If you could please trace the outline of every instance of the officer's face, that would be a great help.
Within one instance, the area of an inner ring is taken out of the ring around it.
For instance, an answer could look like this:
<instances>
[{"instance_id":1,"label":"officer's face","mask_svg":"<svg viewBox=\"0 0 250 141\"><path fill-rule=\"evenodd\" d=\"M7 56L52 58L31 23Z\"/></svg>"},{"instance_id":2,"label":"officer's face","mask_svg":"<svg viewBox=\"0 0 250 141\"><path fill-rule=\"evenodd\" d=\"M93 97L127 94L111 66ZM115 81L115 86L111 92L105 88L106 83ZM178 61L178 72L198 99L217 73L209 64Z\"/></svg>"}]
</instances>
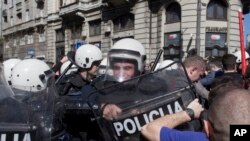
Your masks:
<instances>
[{"instance_id":1,"label":"officer's face","mask_svg":"<svg viewBox=\"0 0 250 141\"><path fill-rule=\"evenodd\" d=\"M118 80L120 82L128 80L132 78L135 74L135 65L131 63L123 62L119 63L114 63L113 68L113 74L117 81Z\"/></svg>"}]
</instances>

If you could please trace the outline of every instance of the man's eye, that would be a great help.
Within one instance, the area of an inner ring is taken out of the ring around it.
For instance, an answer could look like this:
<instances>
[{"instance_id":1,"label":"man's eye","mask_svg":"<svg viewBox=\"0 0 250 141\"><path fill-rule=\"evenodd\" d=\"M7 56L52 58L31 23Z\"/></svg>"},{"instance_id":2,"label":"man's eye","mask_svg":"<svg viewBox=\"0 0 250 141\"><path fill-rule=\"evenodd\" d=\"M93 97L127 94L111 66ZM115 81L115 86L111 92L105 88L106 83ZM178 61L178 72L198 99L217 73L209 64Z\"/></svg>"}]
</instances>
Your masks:
<instances>
[{"instance_id":1,"label":"man's eye","mask_svg":"<svg viewBox=\"0 0 250 141\"><path fill-rule=\"evenodd\" d=\"M132 69L132 67L124 67L124 70L128 70Z\"/></svg>"},{"instance_id":2,"label":"man's eye","mask_svg":"<svg viewBox=\"0 0 250 141\"><path fill-rule=\"evenodd\" d=\"M115 67L112 69L117 70L121 69L119 68L121 67Z\"/></svg>"}]
</instances>

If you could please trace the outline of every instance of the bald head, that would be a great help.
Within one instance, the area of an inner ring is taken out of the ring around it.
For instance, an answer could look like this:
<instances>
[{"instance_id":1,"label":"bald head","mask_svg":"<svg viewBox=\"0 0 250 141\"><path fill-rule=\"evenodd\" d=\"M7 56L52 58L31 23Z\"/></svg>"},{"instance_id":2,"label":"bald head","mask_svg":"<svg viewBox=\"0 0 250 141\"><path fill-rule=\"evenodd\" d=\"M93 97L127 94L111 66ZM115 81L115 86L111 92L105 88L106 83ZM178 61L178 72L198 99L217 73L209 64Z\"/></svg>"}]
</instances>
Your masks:
<instances>
[{"instance_id":1,"label":"bald head","mask_svg":"<svg viewBox=\"0 0 250 141\"><path fill-rule=\"evenodd\" d=\"M218 139L222 141L227 140L229 140L229 133L230 125L233 124L250 124L250 95L249 91L242 89L234 89L234 90L220 94L217 95L213 100L209 108L209 111L208 118L212 125L214 129L214 132L211 137L211 140L218 140Z\"/></svg>"}]
</instances>

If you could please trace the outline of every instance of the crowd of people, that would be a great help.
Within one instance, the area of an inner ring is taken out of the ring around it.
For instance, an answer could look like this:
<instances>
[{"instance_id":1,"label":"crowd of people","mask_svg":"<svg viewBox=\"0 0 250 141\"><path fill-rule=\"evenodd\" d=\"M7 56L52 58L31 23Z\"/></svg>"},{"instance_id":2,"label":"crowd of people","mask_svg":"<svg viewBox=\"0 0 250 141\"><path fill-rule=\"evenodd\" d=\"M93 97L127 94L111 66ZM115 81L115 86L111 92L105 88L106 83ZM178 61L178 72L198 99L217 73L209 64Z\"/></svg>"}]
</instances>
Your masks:
<instances>
[{"instance_id":1,"label":"crowd of people","mask_svg":"<svg viewBox=\"0 0 250 141\"><path fill-rule=\"evenodd\" d=\"M230 54L226 54L222 57L213 57L207 60L197 55L190 55L185 58L183 62L177 62L170 60L166 60L159 64L152 73L146 63L146 51L144 46L138 41L134 39L126 38L118 41L110 48L106 58L103 58L103 54L99 48L90 44L83 45L74 52L70 52L52 66L43 61L36 59L8 59L1 64L1 86L5 91L0 92L0 125L4 124L12 127L16 124L27 124L26 126L36 126L37 134L36 141L68 141L77 140L81 141L98 140L141 140L164 141L198 140L211 141L228 141L230 136L229 130L230 124L250 124L250 110L248 107L250 103L250 93L248 89L248 84L250 73L250 66L246 70L246 74L242 76L242 61L245 61L247 65L250 58L246 52L246 60L242 60L240 51ZM153 113L154 108L148 108L153 107L161 102L167 106L168 111L166 115L163 110L158 113ZM6 112L6 106L10 106L11 111L15 109L14 105L20 105L18 113L3 114ZM102 129L109 121L115 129L109 132ZM179 98L181 102L175 104L174 110L171 109L170 102ZM139 133L132 135L134 127L138 127ZM132 120L125 119L131 116L136 121L133 127ZM146 118L147 108L151 110L151 114ZM141 123L139 115L143 115L145 122ZM15 114L23 118L21 120L16 118ZM127 134L123 136L123 130L127 130ZM106 134L115 134L108 137ZM133 104L138 106L132 108ZM147 106L142 104L147 102ZM153 100L158 99L157 103ZM34 132L27 130L28 133ZM132 125L127 127L128 123ZM3 131L8 127L1 129Z\"/></svg>"}]
</instances>

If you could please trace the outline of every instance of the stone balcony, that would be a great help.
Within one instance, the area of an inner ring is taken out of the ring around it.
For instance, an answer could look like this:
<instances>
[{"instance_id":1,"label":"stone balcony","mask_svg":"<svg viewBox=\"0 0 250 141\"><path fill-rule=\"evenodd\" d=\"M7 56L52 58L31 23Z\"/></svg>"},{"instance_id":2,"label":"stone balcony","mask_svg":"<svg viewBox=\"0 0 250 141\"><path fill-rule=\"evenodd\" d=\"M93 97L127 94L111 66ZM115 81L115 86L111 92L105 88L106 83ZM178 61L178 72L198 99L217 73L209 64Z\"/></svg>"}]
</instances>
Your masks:
<instances>
[{"instance_id":1,"label":"stone balcony","mask_svg":"<svg viewBox=\"0 0 250 141\"><path fill-rule=\"evenodd\" d=\"M74 12L83 11L87 11L92 10L96 8L99 8L102 4L101 0L76 0L70 3L62 3L62 5L60 9L59 15L61 16L66 14L66 15Z\"/></svg>"}]
</instances>

